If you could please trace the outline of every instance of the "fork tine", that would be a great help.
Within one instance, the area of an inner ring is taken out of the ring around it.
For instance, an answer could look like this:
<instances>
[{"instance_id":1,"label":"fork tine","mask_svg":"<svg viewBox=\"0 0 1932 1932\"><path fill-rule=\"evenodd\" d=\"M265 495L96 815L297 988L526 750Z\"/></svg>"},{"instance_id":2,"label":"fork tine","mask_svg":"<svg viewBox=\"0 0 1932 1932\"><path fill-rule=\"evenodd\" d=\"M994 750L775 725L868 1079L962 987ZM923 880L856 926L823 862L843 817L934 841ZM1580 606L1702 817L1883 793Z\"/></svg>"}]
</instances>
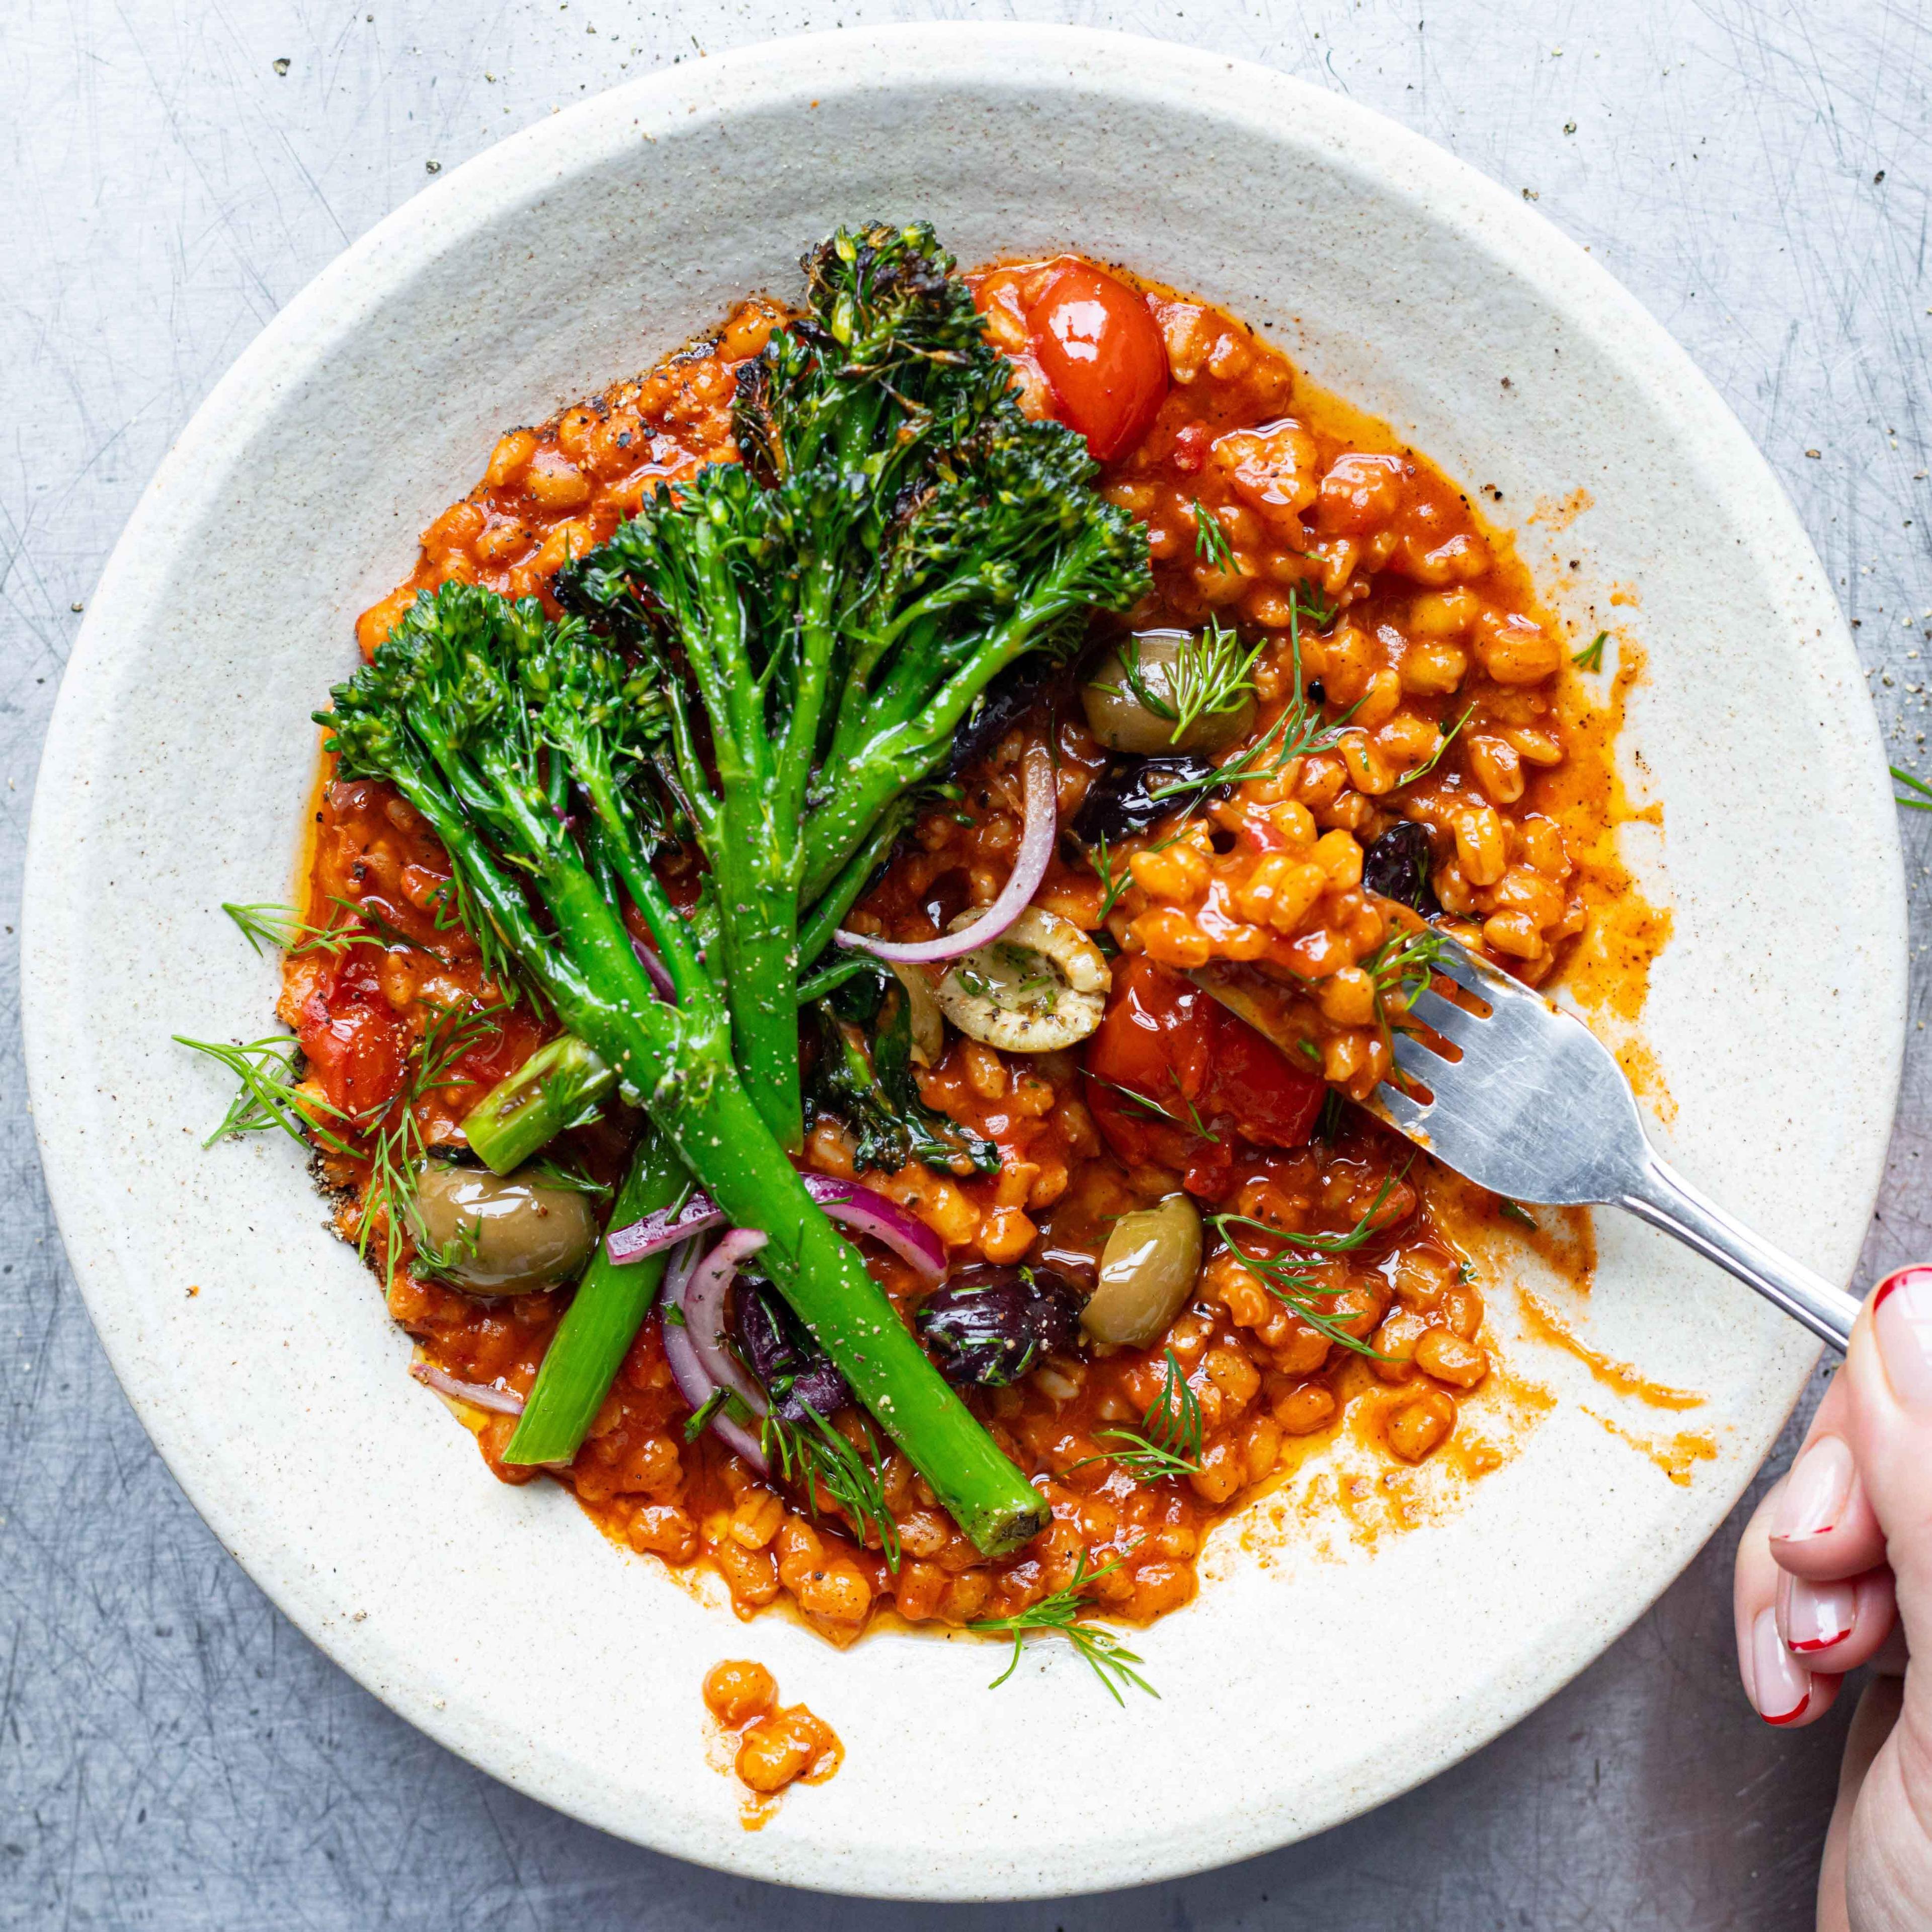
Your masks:
<instances>
[{"instance_id":1,"label":"fork tine","mask_svg":"<svg viewBox=\"0 0 1932 1932\"><path fill-rule=\"evenodd\" d=\"M1430 990L1424 990L1410 1001L1410 1013L1438 1034L1460 1046L1471 1045L1475 1030L1488 1023Z\"/></svg>"},{"instance_id":2,"label":"fork tine","mask_svg":"<svg viewBox=\"0 0 1932 1932\"><path fill-rule=\"evenodd\" d=\"M1481 995L1485 992L1484 979L1474 959L1459 944L1451 940L1432 963L1432 968L1466 991Z\"/></svg>"},{"instance_id":3,"label":"fork tine","mask_svg":"<svg viewBox=\"0 0 1932 1932\"><path fill-rule=\"evenodd\" d=\"M1420 1129L1431 1110L1430 1106L1419 1102L1388 1082L1384 1082L1376 1089L1376 1098L1391 1124L1404 1133L1411 1133Z\"/></svg>"},{"instance_id":4,"label":"fork tine","mask_svg":"<svg viewBox=\"0 0 1932 1932\"><path fill-rule=\"evenodd\" d=\"M1432 1051L1414 1035L1397 1033L1393 1040L1393 1053L1396 1066L1402 1072L1433 1088L1453 1064Z\"/></svg>"}]
</instances>

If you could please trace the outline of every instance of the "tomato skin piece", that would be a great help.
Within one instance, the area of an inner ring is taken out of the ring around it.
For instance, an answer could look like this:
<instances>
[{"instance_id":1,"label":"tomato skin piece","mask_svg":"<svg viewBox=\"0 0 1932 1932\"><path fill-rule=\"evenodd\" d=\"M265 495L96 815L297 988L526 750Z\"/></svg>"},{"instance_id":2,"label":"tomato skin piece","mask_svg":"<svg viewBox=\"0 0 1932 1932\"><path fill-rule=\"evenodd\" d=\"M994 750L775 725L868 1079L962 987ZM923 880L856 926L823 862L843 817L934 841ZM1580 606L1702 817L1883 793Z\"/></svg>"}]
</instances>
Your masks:
<instances>
[{"instance_id":1,"label":"tomato skin piece","mask_svg":"<svg viewBox=\"0 0 1932 1932\"><path fill-rule=\"evenodd\" d=\"M1120 280L1085 262L1070 262L1053 276L1026 315L1034 356L1058 400L1060 419L1084 436L1096 461L1106 462L1130 449L1147 433L1168 392L1169 378L1166 344L1144 300Z\"/></svg>"},{"instance_id":2,"label":"tomato skin piece","mask_svg":"<svg viewBox=\"0 0 1932 1932\"><path fill-rule=\"evenodd\" d=\"M1113 991L1106 1014L1086 1049L1086 1069L1098 1079L1157 1097L1168 1111L1185 1115L1187 1109L1174 1101L1197 1100L1209 1078L1212 1000L1208 994L1144 952L1115 963Z\"/></svg>"}]
</instances>

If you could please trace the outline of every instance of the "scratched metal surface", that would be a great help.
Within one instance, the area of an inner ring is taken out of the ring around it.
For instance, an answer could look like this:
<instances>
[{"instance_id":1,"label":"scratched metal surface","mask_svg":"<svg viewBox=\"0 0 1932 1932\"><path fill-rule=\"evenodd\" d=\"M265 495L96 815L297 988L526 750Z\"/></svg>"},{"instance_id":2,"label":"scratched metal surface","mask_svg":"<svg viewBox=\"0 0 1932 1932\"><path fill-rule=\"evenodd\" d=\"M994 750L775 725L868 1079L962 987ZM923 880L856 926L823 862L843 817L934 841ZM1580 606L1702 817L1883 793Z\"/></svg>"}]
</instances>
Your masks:
<instances>
[{"instance_id":1,"label":"scratched metal surface","mask_svg":"<svg viewBox=\"0 0 1932 1932\"><path fill-rule=\"evenodd\" d=\"M9 153L0 354L0 1925L170 1928L527 1926L1100 1928L1423 1926L1774 1932L1805 1925L1840 1726L1781 1736L1755 1722L1734 1686L1727 1600L1733 1522L1650 1616L1580 1680L1490 1748L1405 1799L1314 1842L1186 1883L1016 1910L858 1906L721 1878L616 1842L514 1795L427 1742L340 1674L273 1611L188 1508L124 1403L90 1331L46 1208L20 1075L14 917L26 815L42 731L80 610L127 514L172 435L250 337L339 249L446 166L542 113L656 65L770 34L896 18L1022 15L1136 28L1269 62L1390 112L1526 194L1620 277L1684 342L1772 458L1839 585L1898 752L1925 762L1928 642L1926 224L1932 32L1908 3L1589 4L1589 0L1195 0L1190 7L934 4L422 0L10 0L0 20L0 115ZM1932 1250L1918 1164L1932 1127L1922 971L1889 1180L1861 1277ZM1915 915L1924 916L1932 819L1906 826Z\"/></svg>"}]
</instances>

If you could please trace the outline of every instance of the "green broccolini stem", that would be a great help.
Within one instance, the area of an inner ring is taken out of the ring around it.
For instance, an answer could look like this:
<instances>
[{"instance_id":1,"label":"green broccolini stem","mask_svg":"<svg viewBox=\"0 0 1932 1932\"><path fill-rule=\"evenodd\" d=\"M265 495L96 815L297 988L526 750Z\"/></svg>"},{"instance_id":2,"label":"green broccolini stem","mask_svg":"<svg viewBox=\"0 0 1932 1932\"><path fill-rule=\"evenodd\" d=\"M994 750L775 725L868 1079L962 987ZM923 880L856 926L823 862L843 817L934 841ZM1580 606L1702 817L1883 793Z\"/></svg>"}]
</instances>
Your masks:
<instances>
[{"instance_id":1,"label":"green broccolini stem","mask_svg":"<svg viewBox=\"0 0 1932 1932\"><path fill-rule=\"evenodd\" d=\"M874 872L890 856L892 849L913 818L913 801L902 797L889 806L800 928L798 952L801 970L812 967L830 944L848 913L863 892Z\"/></svg>"},{"instance_id":2,"label":"green broccolini stem","mask_svg":"<svg viewBox=\"0 0 1932 1932\"><path fill-rule=\"evenodd\" d=\"M542 1149L558 1134L580 1121L613 1092L616 1084L616 1073L582 1040L568 1033L550 1040L485 1095L461 1123L471 1150L496 1174L507 1174Z\"/></svg>"},{"instance_id":3,"label":"green broccolini stem","mask_svg":"<svg viewBox=\"0 0 1932 1932\"><path fill-rule=\"evenodd\" d=\"M506 1464L530 1465L567 1462L574 1457L658 1291L669 1257L664 1252L625 1265L614 1264L601 1241L548 1346L515 1431L502 1454ZM646 1130L611 1212L611 1225L623 1226L657 1209L674 1207L690 1194L690 1174L661 1133Z\"/></svg>"},{"instance_id":4,"label":"green broccolini stem","mask_svg":"<svg viewBox=\"0 0 1932 1932\"><path fill-rule=\"evenodd\" d=\"M802 891L808 901L829 891L891 801L938 770L950 751L953 736L976 700L993 678L1091 599L1089 577L1106 553L1112 534L1103 527L1078 536L1026 597L976 645L960 667L934 689L916 688L910 680L886 681L849 732L855 747L836 794L806 821Z\"/></svg>"}]
</instances>

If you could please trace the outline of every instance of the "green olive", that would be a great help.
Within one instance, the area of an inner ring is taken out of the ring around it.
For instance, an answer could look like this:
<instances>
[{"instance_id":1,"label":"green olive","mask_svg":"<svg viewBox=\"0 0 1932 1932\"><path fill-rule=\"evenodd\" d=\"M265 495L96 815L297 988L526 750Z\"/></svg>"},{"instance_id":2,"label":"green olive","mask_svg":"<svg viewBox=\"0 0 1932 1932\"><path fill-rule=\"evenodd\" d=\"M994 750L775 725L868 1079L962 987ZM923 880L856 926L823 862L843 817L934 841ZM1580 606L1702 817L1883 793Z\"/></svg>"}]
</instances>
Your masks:
<instances>
[{"instance_id":1,"label":"green olive","mask_svg":"<svg viewBox=\"0 0 1932 1932\"><path fill-rule=\"evenodd\" d=\"M512 1174L501 1177L482 1168L431 1160L419 1176L417 1207L425 1244L439 1258L435 1274L470 1294L484 1297L514 1295L553 1287L573 1278L591 1252L598 1233L590 1201L579 1191Z\"/></svg>"},{"instance_id":2,"label":"green olive","mask_svg":"<svg viewBox=\"0 0 1932 1932\"><path fill-rule=\"evenodd\" d=\"M1202 1220L1193 1203L1184 1194L1175 1194L1150 1208L1123 1214L1114 1222L1102 1253L1096 1286L1082 1310L1082 1326L1090 1337L1099 1342L1145 1347L1163 1333L1193 1290L1202 1269Z\"/></svg>"},{"instance_id":3,"label":"green olive","mask_svg":"<svg viewBox=\"0 0 1932 1932\"><path fill-rule=\"evenodd\" d=\"M1111 749L1144 756L1220 751L1248 736L1253 729L1256 710L1252 690L1244 690L1229 707L1201 712L1175 737L1178 708L1174 700L1176 663L1184 654L1198 654L1206 648L1199 633L1158 628L1141 632L1107 652L1082 688L1081 696L1090 730L1100 743ZM1136 682L1156 704L1151 708L1134 688ZM1165 705L1171 716L1161 716L1158 706Z\"/></svg>"}]
</instances>

